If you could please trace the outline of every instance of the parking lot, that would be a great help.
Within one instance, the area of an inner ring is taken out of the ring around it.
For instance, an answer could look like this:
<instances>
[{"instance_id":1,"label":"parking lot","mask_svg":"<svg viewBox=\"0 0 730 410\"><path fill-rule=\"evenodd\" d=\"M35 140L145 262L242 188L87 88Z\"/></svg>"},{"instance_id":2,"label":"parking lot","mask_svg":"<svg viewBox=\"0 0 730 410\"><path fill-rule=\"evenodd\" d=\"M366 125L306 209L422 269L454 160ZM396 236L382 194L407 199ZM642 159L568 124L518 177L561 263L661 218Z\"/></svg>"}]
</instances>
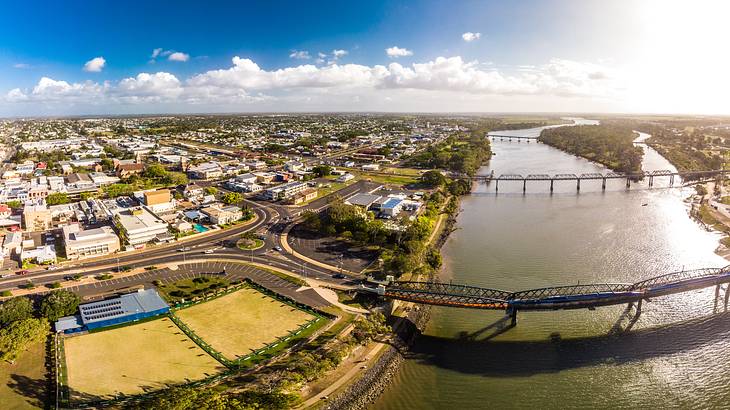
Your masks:
<instances>
[{"instance_id":1,"label":"parking lot","mask_svg":"<svg viewBox=\"0 0 730 410\"><path fill-rule=\"evenodd\" d=\"M376 261L378 256L378 252L371 250L353 246L346 242L333 237L323 237L318 234L307 231L300 226L302 225L296 225L291 231L288 236L289 245L297 252L312 259L353 272L361 272Z\"/></svg>"}]
</instances>

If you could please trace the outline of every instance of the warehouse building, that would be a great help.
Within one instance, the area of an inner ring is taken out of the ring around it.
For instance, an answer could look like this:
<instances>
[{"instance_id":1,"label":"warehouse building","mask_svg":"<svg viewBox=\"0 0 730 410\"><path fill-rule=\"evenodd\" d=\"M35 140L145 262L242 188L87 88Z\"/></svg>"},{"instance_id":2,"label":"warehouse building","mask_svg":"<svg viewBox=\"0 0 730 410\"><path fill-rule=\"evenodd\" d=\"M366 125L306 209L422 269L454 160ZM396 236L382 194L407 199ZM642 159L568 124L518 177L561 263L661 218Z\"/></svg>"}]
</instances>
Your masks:
<instances>
[{"instance_id":1,"label":"warehouse building","mask_svg":"<svg viewBox=\"0 0 730 410\"><path fill-rule=\"evenodd\" d=\"M105 300L79 305L79 314L61 318L54 324L55 332L72 333L116 325L140 320L146 318L160 315L169 312L169 306L159 295L155 289L141 289L136 292Z\"/></svg>"}]
</instances>

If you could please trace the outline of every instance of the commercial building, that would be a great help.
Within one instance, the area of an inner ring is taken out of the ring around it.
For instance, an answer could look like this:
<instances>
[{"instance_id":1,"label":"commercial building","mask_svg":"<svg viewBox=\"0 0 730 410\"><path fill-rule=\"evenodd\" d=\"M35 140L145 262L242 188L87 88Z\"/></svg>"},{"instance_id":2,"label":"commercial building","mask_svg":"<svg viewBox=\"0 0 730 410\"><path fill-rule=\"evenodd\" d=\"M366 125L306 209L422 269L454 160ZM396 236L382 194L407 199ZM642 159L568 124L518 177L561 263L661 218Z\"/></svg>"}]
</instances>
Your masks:
<instances>
[{"instance_id":1,"label":"commercial building","mask_svg":"<svg viewBox=\"0 0 730 410\"><path fill-rule=\"evenodd\" d=\"M303 182L294 181L287 183L267 189L263 191L263 196L265 199L272 200L287 199L299 193L304 191L308 188L307 184Z\"/></svg>"},{"instance_id":2,"label":"commercial building","mask_svg":"<svg viewBox=\"0 0 730 410\"><path fill-rule=\"evenodd\" d=\"M169 312L169 307L159 295L155 289L141 289L136 292L119 296L111 299L79 305L79 314L62 318L55 322L54 327L56 332L72 333L87 330L95 329L140 320L146 318L160 315Z\"/></svg>"},{"instance_id":3,"label":"commercial building","mask_svg":"<svg viewBox=\"0 0 730 410\"><path fill-rule=\"evenodd\" d=\"M188 167L188 173L191 177L199 179L208 179L219 178L223 176L223 172L222 168L219 163L213 162L208 162L197 165Z\"/></svg>"},{"instance_id":4,"label":"commercial building","mask_svg":"<svg viewBox=\"0 0 730 410\"><path fill-rule=\"evenodd\" d=\"M172 197L170 191L166 189L159 189L161 190L145 191L143 194L145 205L154 213L166 212L175 209L176 205L176 201Z\"/></svg>"},{"instance_id":5,"label":"commercial building","mask_svg":"<svg viewBox=\"0 0 730 410\"><path fill-rule=\"evenodd\" d=\"M45 202L40 202L30 203L26 203L23 212L23 223L27 231L45 231L51 229L52 223L52 219L51 212L45 204Z\"/></svg>"},{"instance_id":6,"label":"commercial building","mask_svg":"<svg viewBox=\"0 0 730 410\"><path fill-rule=\"evenodd\" d=\"M309 188L299 193L294 195L290 200L291 204L297 205L310 200L315 199L318 195L317 189Z\"/></svg>"},{"instance_id":7,"label":"commercial building","mask_svg":"<svg viewBox=\"0 0 730 410\"><path fill-rule=\"evenodd\" d=\"M140 248L145 244L152 241L168 241L172 239L168 231L168 226L166 222L159 218L143 207L135 207L118 212L114 217L115 224L120 234L120 237L128 244L136 248Z\"/></svg>"},{"instance_id":8,"label":"commercial building","mask_svg":"<svg viewBox=\"0 0 730 410\"><path fill-rule=\"evenodd\" d=\"M69 259L81 259L90 257L110 254L120 250L120 242L118 237L111 227L105 226L98 228L86 230L81 230L79 223L75 223L62 227L66 257Z\"/></svg>"}]
</instances>

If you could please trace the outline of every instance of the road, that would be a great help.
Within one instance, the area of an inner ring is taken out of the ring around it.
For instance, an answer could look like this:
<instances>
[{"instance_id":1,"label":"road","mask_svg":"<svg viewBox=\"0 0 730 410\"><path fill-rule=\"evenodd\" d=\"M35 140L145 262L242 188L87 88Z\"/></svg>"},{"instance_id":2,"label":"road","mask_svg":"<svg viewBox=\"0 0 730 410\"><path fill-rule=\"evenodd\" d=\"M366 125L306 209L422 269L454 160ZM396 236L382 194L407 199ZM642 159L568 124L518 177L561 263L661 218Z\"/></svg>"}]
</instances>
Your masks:
<instances>
[{"instance_id":1,"label":"road","mask_svg":"<svg viewBox=\"0 0 730 410\"><path fill-rule=\"evenodd\" d=\"M348 286L359 282L355 277L346 277L342 279L333 278L330 270L311 265L293 255L274 249L280 245L280 235L291 221L285 218L291 215L290 208L248 200L244 200L256 212L257 220L252 223L197 235L181 242L150 247L146 249L119 253L89 260L66 263L54 270L37 270L21 276L15 275L0 279L0 290L13 290L30 282L37 286L63 281L66 277L79 273L86 276L114 272L120 267L136 268L175 263L184 263L189 259L204 260L212 260L223 257L246 262L252 262L272 266L335 285ZM259 232L264 239L264 246L256 250L248 251L239 249L236 244L242 233L249 231ZM352 192L348 190L347 195L352 195L368 185L351 184ZM114 283L98 282L111 290ZM328 207L328 203L319 203L320 209Z\"/></svg>"}]
</instances>

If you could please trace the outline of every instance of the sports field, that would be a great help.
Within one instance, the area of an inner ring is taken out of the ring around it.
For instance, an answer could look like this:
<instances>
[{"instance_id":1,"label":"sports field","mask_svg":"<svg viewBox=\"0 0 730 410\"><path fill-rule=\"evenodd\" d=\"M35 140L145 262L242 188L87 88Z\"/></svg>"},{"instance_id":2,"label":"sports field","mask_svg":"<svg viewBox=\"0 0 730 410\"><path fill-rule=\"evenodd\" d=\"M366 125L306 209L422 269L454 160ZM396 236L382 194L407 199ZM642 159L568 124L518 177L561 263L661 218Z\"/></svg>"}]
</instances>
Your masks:
<instances>
[{"instance_id":1,"label":"sports field","mask_svg":"<svg viewBox=\"0 0 730 410\"><path fill-rule=\"evenodd\" d=\"M292 307L251 288L245 288L210 301L177 311L176 316L205 341L231 361L239 356L243 356L274 341L279 337L286 336L289 332L297 330L300 326L313 319L313 315Z\"/></svg>"},{"instance_id":2,"label":"sports field","mask_svg":"<svg viewBox=\"0 0 730 410\"><path fill-rule=\"evenodd\" d=\"M0 361L0 407L4 410L45 408L44 402L47 398L47 388L45 362L45 342L41 342L32 346L17 359L15 363Z\"/></svg>"},{"instance_id":3,"label":"sports field","mask_svg":"<svg viewBox=\"0 0 730 410\"><path fill-rule=\"evenodd\" d=\"M129 326L72 337L65 339L66 362L68 371L68 383L71 390L72 400L76 401L94 397L110 397L116 393L136 394L189 380L200 379L224 370L223 366L201 349L189 338L168 318L164 318Z\"/></svg>"}]
</instances>

